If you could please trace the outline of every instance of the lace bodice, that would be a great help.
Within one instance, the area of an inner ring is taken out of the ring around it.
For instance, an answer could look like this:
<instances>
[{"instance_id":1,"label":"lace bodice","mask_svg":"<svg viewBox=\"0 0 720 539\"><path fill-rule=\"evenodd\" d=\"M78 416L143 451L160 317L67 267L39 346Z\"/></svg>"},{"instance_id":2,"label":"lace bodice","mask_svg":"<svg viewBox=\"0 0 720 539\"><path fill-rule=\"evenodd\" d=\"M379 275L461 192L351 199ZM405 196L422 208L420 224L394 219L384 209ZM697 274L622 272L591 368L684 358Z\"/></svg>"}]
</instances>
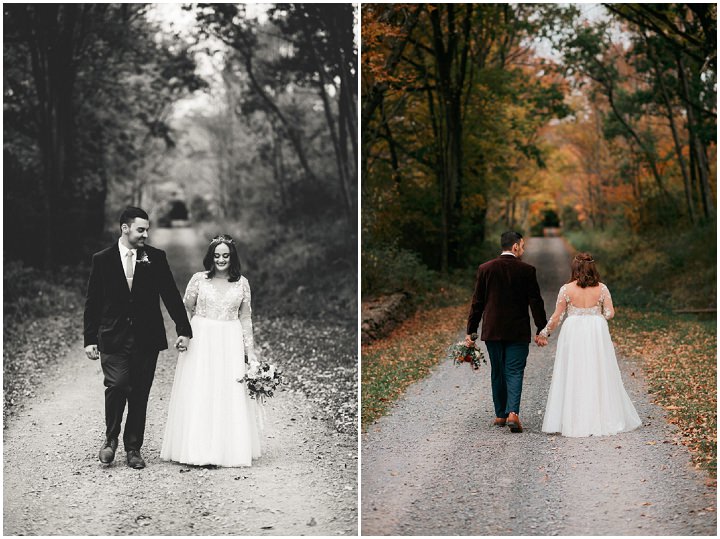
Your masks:
<instances>
[{"instance_id":1,"label":"lace bodice","mask_svg":"<svg viewBox=\"0 0 720 539\"><path fill-rule=\"evenodd\" d=\"M254 352L254 345L251 314L251 295L249 283L243 275L238 281L219 286L212 279L208 279L205 272L198 272L193 275L187 287L183 301L191 316L198 316L215 320L240 320L243 330L244 344L247 353Z\"/></svg>"},{"instance_id":2,"label":"lace bodice","mask_svg":"<svg viewBox=\"0 0 720 539\"><path fill-rule=\"evenodd\" d=\"M577 307L573 305L570 297L567 291L567 285L563 285L559 291L556 303L556 309L545 328L539 334L547 337L559 326L566 314L569 316L602 316L609 321L614 315L614 310L610 293L605 284L600 283L600 295L597 304L589 307Z\"/></svg>"}]
</instances>

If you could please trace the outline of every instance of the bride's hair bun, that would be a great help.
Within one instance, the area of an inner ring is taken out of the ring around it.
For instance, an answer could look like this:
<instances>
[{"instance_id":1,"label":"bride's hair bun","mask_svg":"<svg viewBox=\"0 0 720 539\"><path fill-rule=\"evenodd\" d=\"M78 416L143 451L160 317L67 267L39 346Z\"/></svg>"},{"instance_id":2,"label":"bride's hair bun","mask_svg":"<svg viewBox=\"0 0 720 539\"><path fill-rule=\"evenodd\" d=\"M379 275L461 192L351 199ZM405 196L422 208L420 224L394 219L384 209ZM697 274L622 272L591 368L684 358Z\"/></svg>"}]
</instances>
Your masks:
<instances>
[{"instance_id":1,"label":"bride's hair bun","mask_svg":"<svg viewBox=\"0 0 720 539\"><path fill-rule=\"evenodd\" d=\"M590 253L582 252L584 253L579 253L575 256L575 260L582 262L595 262L595 261Z\"/></svg>"},{"instance_id":2,"label":"bride's hair bun","mask_svg":"<svg viewBox=\"0 0 720 539\"><path fill-rule=\"evenodd\" d=\"M591 254L586 252L582 252L577 254L576 254L571 263L571 277L568 282L576 281L577 285L583 288L590 286L597 286L600 282L600 277L596 266L593 264L595 261Z\"/></svg>"}]
</instances>

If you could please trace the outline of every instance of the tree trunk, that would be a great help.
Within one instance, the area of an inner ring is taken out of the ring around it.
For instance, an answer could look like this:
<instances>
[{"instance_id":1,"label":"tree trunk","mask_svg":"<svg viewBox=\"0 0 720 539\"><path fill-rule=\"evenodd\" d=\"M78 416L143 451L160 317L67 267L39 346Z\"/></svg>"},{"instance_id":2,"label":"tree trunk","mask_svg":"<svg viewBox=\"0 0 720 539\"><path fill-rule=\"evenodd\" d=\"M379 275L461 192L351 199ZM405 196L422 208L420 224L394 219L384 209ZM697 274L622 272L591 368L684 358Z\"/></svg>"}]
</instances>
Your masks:
<instances>
[{"instance_id":1,"label":"tree trunk","mask_svg":"<svg viewBox=\"0 0 720 539\"><path fill-rule=\"evenodd\" d=\"M304 171L310 181L317 182L316 177L310 166L302 141L302 134L290 123L282 112L266 92L256 79L252 63L252 52L241 49L236 49L241 53L244 59L246 71L250 82L254 90L260 97L270 110L281 122Z\"/></svg>"},{"instance_id":2,"label":"tree trunk","mask_svg":"<svg viewBox=\"0 0 720 539\"><path fill-rule=\"evenodd\" d=\"M696 222L695 210L691 195L691 188L690 181L680 139L674 117L672 104L666 87L663 78L663 73L657 59L661 52L656 49L654 54L652 54L650 39L643 33L646 43L651 53L656 76L661 92L661 96L666 109L667 116L671 130L675 149L683 178L684 192L688 211L688 215L692 224Z\"/></svg>"},{"instance_id":3,"label":"tree trunk","mask_svg":"<svg viewBox=\"0 0 720 539\"><path fill-rule=\"evenodd\" d=\"M682 144L679 138L677 127L674 118L672 106L656 59L655 62L656 71L664 104L665 104L667 115L673 138L676 153L681 170L683 181L686 203L690 220L693 225L696 221L695 210L691 195L691 190L690 181L685 160L682 149Z\"/></svg>"},{"instance_id":4,"label":"tree trunk","mask_svg":"<svg viewBox=\"0 0 720 539\"><path fill-rule=\"evenodd\" d=\"M288 207L287 195L285 185L285 177L284 162L282 150L282 138L278 134L275 122L271 122L271 132L273 147L273 173L280 192L280 196L281 208L284 212Z\"/></svg>"},{"instance_id":5,"label":"tree trunk","mask_svg":"<svg viewBox=\"0 0 720 539\"><path fill-rule=\"evenodd\" d=\"M461 191L462 175L462 141L463 131L462 98L467 70L467 62L469 51L469 37L472 5L464 5L466 10L461 32L456 31L455 4L446 4L433 9L430 13L433 34L432 39L437 79L438 103L440 111L437 117L439 121L439 128L436 135L436 143L438 159L437 173L441 194L441 272L448 273L451 243L455 238L456 223L459 221L457 195ZM447 36L444 35L441 18L441 9L447 9ZM445 46L445 36L448 42Z\"/></svg>"},{"instance_id":6,"label":"tree trunk","mask_svg":"<svg viewBox=\"0 0 720 539\"><path fill-rule=\"evenodd\" d=\"M694 147L696 161L699 175L702 199L706 219L714 217L715 212L709 180L709 169L703 143L697 133L697 126L691 99L688 81L682 56L678 54L676 57L684 100L686 104L688 131Z\"/></svg>"},{"instance_id":7,"label":"tree trunk","mask_svg":"<svg viewBox=\"0 0 720 539\"><path fill-rule=\"evenodd\" d=\"M617 108L614 99L614 93L612 88L608 88L608 95L609 103L616 117L630 135L636 141L644 156L647 164L648 164L660 192L674 207L674 201L668 192L665 187L657 166L656 158L646 146L635 130L625 120Z\"/></svg>"},{"instance_id":8,"label":"tree trunk","mask_svg":"<svg viewBox=\"0 0 720 539\"><path fill-rule=\"evenodd\" d=\"M334 150L340 188L348 220L348 224L352 225L353 219L353 203L349 185L349 172L347 159L343 159L343 153L340 146L341 143L338 136L330 102L325 86L328 82L324 67L317 54L309 29L305 26L304 30L307 41L311 44L310 49L311 55L319 77L318 82L318 90L322 101L326 120Z\"/></svg>"},{"instance_id":9,"label":"tree trunk","mask_svg":"<svg viewBox=\"0 0 720 539\"><path fill-rule=\"evenodd\" d=\"M63 200L68 200L71 190L67 176L73 165L72 160L68 161L67 151L73 136L73 89L76 69L74 55L77 38L75 34L80 12L77 4L57 5L27 5L26 10L27 35L31 56L31 64L38 101L39 136L38 140L43 172L42 202L45 220L42 264L45 269L52 268L57 261L56 250L59 244L56 237L60 217L57 211Z\"/></svg>"}]
</instances>

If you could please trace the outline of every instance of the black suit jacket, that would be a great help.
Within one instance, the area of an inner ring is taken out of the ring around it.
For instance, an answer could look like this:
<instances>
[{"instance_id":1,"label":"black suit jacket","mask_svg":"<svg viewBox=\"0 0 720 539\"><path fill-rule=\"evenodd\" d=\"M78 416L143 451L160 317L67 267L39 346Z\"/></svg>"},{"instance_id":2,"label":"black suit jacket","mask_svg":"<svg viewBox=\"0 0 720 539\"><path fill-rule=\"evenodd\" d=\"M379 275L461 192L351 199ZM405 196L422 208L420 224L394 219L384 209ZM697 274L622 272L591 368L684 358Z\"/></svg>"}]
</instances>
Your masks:
<instances>
[{"instance_id":1,"label":"black suit jacket","mask_svg":"<svg viewBox=\"0 0 720 539\"><path fill-rule=\"evenodd\" d=\"M134 272L132 293L128 287L118 245L116 244L93 255L92 266L88 283L84 315L84 345L97 344L100 351L106 353L115 353L121 350L128 336L132 335L138 346L146 350L163 350L168 348L163 318L160 307L160 297L175 323L178 335L193 337L184 305L168 264L165 252L147 245L139 250ZM150 263L140 262L145 253Z\"/></svg>"},{"instance_id":2,"label":"black suit jacket","mask_svg":"<svg viewBox=\"0 0 720 539\"><path fill-rule=\"evenodd\" d=\"M547 322L544 304L537 281L535 268L511 255L502 255L497 258L480 265L477 271L475 289L467 325L467 333L471 334L476 331L482 317L481 341L499 340L531 342L530 318L528 311L529 305L538 332L544 328Z\"/></svg>"}]
</instances>

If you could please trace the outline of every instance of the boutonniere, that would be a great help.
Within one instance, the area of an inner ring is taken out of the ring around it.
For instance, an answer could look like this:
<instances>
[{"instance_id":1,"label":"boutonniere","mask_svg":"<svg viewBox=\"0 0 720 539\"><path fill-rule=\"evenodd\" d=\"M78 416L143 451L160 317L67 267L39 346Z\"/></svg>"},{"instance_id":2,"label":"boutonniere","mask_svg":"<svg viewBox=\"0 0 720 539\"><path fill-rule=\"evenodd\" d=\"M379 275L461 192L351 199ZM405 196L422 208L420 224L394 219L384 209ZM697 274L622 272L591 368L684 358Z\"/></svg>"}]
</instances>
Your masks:
<instances>
[{"instance_id":1,"label":"boutonniere","mask_svg":"<svg viewBox=\"0 0 720 539\"><path fill-rule=\"evenodd\" d=\"M152 264L151 263L146 252L142 251L144 252L139 253L139 255L136 263L141 264L148 265Z\"/></svg>"}]
</instances>

